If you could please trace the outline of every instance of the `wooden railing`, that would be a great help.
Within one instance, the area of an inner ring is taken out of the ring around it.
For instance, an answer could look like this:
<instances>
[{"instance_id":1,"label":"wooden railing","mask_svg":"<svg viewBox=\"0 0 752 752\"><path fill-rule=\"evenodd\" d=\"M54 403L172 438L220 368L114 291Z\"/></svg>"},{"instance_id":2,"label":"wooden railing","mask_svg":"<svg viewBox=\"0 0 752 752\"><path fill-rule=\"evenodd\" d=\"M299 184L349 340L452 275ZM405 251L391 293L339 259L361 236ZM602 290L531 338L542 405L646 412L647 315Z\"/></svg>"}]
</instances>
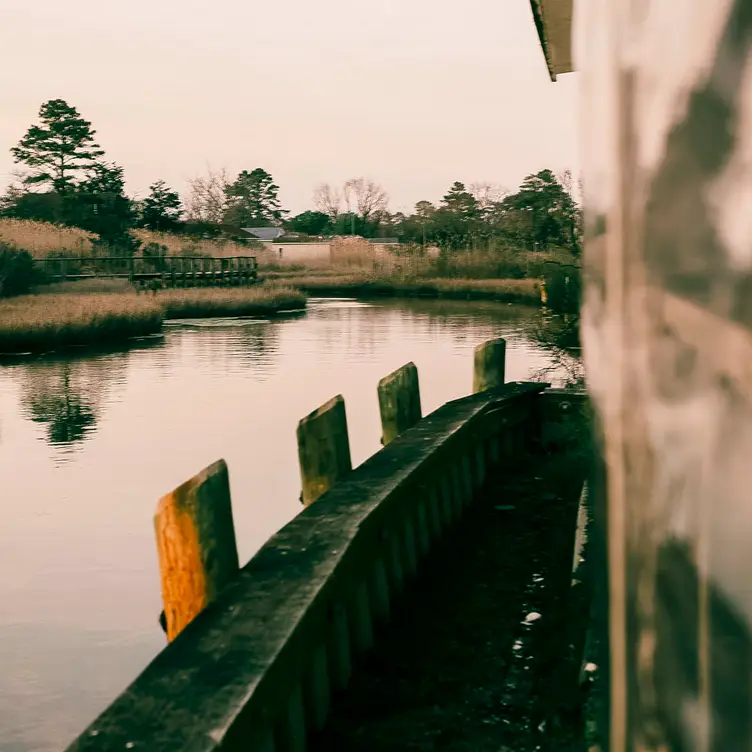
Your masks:
<instances>
[{"instance_id":1,"label":"wooden railing","mask_svg":"<svg viewBox=\"0 0 752 752\"><path fill-rule=\"evenodd\" d=\"M326 722L332 693L347 686L355 656L373 645L376 624L388 620L396 599L408 585L435 544L450 533L490 473L515 464L542 441L561 442L570 404L562 395L547 401L545 383L504 383L504 340L495 340L477 348L474 383L483 391L447 404L422 419L417 371L411 363L382 379L378 387L384 448L353 471L351 462L344 400L339 395L300 421L297 431L304 510L266 543L247 565L239 569L232 519L228 469L220 460L159 501L156 522L168 645L118 699L70 746L71 751L143 749L153 752L236 750L275 752L305 749L307 735ZM554 431L542 430L546 414L554 421Z\"/></svg>"},{"instance_id":2,"label":"wooden railing","mask_svg":"<svg viewBox=\"0 0 752 752\"><path fill-rule=\"evenodd\" d=\"M40 267L47 281L68 281L104 277L125 278L137 284L159 283L164 286L238 285L255 283L258 273L256 258L251 256L224 257L174 256L80 256L74 257L47 258L34 262Z\"/></svg>"}]
</instances>

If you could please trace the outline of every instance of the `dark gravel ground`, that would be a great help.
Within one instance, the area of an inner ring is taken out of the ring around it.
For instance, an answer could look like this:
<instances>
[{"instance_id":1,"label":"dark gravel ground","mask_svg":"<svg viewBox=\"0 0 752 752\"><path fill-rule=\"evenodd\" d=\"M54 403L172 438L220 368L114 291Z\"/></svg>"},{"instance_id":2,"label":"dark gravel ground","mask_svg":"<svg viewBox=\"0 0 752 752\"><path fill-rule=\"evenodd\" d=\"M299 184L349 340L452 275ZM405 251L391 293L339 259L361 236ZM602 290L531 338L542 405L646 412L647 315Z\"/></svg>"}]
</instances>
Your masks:
<instances>
[{"instance_id":1,"label":"dark gravel ground","mask_svg":"<svg viewBox=\"0 0 752 752\"><path fill-rule=\"evenodd\" d=\"M411 751L482 752L583 751L582 708L575 683L564 681L570 620L567 612L577 505L586 470L581 458L536 458L515 468L514 474L493 478L455 530L422 564L420 577L407 591L387 627L377 634L376 648L360 660L348 690L336 697L327 728L310 742L314 752L349 750L361 752Z\"/></svg>"}]
</instances>

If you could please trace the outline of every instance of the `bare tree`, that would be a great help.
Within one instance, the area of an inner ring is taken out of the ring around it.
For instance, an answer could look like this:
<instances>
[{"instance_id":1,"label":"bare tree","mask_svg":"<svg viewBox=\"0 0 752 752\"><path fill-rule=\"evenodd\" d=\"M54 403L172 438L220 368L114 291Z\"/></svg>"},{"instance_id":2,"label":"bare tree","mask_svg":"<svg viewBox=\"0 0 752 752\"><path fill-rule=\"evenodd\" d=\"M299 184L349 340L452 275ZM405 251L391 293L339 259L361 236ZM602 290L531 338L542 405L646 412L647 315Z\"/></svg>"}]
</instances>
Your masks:
<instances>
[{"instance_id":1,"label":"bare tree","mask_svg":"<svg viewBox=\"0 0 752 752\"><path fill-rule=\"evenodd\" d=\"M317 210L330 216L333 222L336 220L340 213L342 202L342 194L340 190L326 183L322 183L315 188L313 196L313 201L314 205Z\"/></svg>"},{"instance_id":2,"label":"bare tree","mask_svg":"<svg viewBox=\"0 0 752 752\"><path fill-rule=\"evenodd\" d=\"M509 193L506 189L499 185L488 182L477 182L471 184L468 189L469 193L475 198L478 206L482 210L489 210L496 204L500 203Z\"/></svg>"},{"instance_id":3,"label":"bare tree","mask_svg":"<svg viewBox=\"0 0 752 752\"><path fill-rule=\"evenodd\" d=\"M223 167L219 172L207 167L207 174L203 176L198 176L189 180L189 194L185 203L185 213L188 221L201 222L222 223L227 205L227 197L226 190L230 183L227 172Z\"/></svg>"},{"instance_id":4,"label":"bare tree","mask_svg":"<svg viewBox=\"0 0 752 752\"><path fill-rule=\"evenodd\" d=\"M364 222L377 218L386 210L388 203L388 195L382 186L371 180L360 177L348 180L344 185L345 200L349 211L354 211Z\"/></svg>"}]
</instances>

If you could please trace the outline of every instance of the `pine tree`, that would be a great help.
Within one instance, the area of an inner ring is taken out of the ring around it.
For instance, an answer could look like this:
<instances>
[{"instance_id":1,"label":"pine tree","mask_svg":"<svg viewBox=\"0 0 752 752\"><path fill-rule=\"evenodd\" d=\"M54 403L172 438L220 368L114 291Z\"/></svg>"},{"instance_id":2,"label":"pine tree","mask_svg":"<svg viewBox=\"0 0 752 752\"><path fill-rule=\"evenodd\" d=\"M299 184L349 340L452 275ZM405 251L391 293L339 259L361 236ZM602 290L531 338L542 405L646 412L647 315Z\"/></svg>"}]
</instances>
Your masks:
<instances>
[{"instance_id":1,"label":"pine tree","mask_svg":"<svg viewBox=\"0 0 752 752\"><path fill-rule=\"evenodd\" d=\"M150 186L150 193L141 204L141 225L155 231L170 231L177 228L182 210L179 194L168 187L164 181L158 180Z\"/></svg>"},{"instance_id":2,"label":"pine tree","mask_svg":"<svg viewBox=\"0 0 752 752\"><path fill-rule=\"evenodd\" d=\"M91 127L91 123L81 117L76 109L59 98L43 104L39 112L40 125L32 125L16 147L11 150L16 162L24 164L32 170L24 179L24 184L46 186L58 193L64 193L72 189L78 180L104 153L94 139L95 132Z\"/></svg>"},{"instance_id":3,"label":"pine tree","mask_svg":"<svg viewBox=\"0 0 752 752\"><path fill-rule=\"evenodd\" d=\"M241 172L233 183L227 186L226 191L228 204L225 213L224 219L227 224L252 227L273 226L281 221L285 213L281 209L278 197L279 187L275 184L271 175L260 167L251 172L245 171Z\"/></svg>"}]
</instances>

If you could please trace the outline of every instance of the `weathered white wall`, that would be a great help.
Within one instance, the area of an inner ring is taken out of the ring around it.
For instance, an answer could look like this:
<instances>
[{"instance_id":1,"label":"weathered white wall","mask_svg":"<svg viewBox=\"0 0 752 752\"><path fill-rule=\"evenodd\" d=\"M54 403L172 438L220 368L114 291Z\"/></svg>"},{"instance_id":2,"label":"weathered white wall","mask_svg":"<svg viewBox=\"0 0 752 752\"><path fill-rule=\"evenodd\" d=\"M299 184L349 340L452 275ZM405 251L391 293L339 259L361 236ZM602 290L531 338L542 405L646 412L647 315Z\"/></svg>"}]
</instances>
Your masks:
<instances>
[{"instance_id":1,"label":"weathered white wall","mask_svg":"<svg viewBox=\"0 0 752 752\"><path fill-rule=\"evenodd\" d=\"M285 265L305 264L314 266L319 265L329 265L331 258L331 247L329 243L277 243L264 241L265 251L259 254L258 260L262 263L275 263ZM280 248L283 253L280 255Z\"/></svg>"},{"instance_id":2,"label":"weathered white wall","mask_svg":"<svg viewBox=\"0 0 752 752\"><path fill-rule=\"evenodd\" d=\"M752 447L752 4L749 0L585 0L576 9L577 66L581 73L586 219L586 279L583 314L583 347L590 388L604 432L607 468L611 702L610 752L629 750L752 750Z\"/></svg>"}]
</instances>

